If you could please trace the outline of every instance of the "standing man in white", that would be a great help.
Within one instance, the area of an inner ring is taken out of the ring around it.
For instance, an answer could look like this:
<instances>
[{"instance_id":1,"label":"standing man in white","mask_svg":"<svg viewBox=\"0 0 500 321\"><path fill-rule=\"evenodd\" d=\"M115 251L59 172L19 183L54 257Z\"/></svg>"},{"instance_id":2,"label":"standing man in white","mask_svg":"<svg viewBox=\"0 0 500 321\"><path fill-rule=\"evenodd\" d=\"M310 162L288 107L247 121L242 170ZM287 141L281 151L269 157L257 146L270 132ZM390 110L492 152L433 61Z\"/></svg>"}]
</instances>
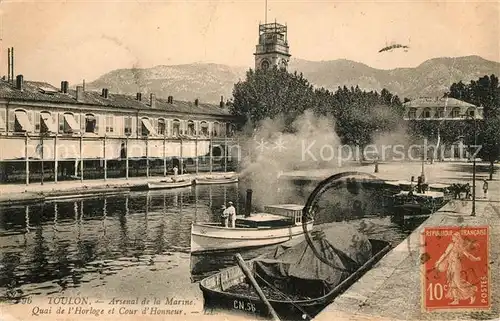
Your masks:
<instances>
[{"instance_id":1,"label":"standing man in white","mask_svg":"<svg viewBox=\"0 0 500 321\"><path fill-rule=\"evenodd\" d=\"M234 202L230 201L228 202L228 206L225 212L228 214L229 219L232 228L235 228L236 215L236 211L233 205L233 203Z\"/></svg>"}]
</instances>

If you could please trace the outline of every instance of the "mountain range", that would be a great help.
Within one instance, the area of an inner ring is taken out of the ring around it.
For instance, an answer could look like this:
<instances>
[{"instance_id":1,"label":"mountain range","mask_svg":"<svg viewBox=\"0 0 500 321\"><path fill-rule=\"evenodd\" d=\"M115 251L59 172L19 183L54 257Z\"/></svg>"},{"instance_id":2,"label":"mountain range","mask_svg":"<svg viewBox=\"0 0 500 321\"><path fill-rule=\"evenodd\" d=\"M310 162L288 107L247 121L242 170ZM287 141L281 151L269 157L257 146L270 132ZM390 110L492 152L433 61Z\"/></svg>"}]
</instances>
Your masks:
<instances>
[{"instance_id":1,"label":"mountain range","mask_svg":"<svg viewBox=\"0 0 500 321\"><path fill-rule=\"evenodd\" d=\"M340 86L345 86L349 87L358 85L362 90L374 90L379 91L385 88L401 98L434 97L443 95L449 88L452 83L460 81L467 83L485 75L500 75L500 63L484 59L478 56L466 56L454 58L436 58L428 60L413 68L399 68L388 70L377 69L358 62L343 59L327 61L310 61L296 58L291 60L289 66L289 71L302 72L305 78L315 86L335 90ZM86 84L87 90L100 90L107 87L110 93L134 94L139 91L145 94L153 92L159 97L173 96L175 100L184 100L191 101L197 98L202 102L218 103L223 95L225 101L232 96L232 90L235 83L245 79L245 75L249 67L237 67L219 64L205 63L195 63L179 65L161 65L150 68L140 69L117 69L103 75L93 82Z\"/></svg>"}]
</instances>

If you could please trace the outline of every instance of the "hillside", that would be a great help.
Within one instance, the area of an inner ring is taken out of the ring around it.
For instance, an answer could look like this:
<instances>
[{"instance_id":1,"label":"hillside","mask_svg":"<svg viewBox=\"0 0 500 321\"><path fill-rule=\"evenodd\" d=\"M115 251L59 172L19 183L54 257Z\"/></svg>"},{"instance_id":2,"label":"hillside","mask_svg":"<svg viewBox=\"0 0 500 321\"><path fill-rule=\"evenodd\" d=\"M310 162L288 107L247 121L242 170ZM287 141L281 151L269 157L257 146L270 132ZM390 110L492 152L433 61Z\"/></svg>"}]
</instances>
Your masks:
<instances>
[{"instance_id":1,"label":"hillside","mask_svg":"<svg viewBox=\"0 0 500 321\"><path fill-rule=\"evenodd\" d=\"M358 85L363 90L380 90L385 88L401 97L440 96L447 90L452 83L460 81L467 82L487 74L500 74L500 63L486 60L478 56L468 56L456 58L437 58L428 60L414 68L400 68L389 70L376 69L361 63L343 59L328 61L310 61L299 59L292 59L288 70L301 72L314 85L334 90L339 86L353 86ZM217 103L223 95L225 100L231 96L233 85L239 80L244 78L247 67L235 67L218 64L207 64L198 63L191 64L167 66L163 65L145 69L121 69L112 71L102 76L93 82L86 85L89 90L99 90L104 87L109 88L110 92L133 94L137 92L149 93L154 92L161 97L166 97L170 95L179 100L193 100L197 98L201 101Z\"/></svg>"}]
</instances>

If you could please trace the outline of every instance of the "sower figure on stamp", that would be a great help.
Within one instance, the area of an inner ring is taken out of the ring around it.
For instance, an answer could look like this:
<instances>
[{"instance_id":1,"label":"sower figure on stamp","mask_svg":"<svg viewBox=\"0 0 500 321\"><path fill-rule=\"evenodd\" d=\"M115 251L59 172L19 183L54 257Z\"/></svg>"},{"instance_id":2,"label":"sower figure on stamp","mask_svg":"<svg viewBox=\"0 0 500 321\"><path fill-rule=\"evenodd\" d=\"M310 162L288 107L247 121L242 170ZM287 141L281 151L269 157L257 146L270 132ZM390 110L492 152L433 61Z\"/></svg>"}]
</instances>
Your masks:
<instances>
[{"instance_id":1,"label":"sower figure on stamp","mask_svg":"<svg viewBox=\"0 0 500 321\"><path fill-rule=\"evenodd\" d=\"M480 257L476 257L469 253L464 241L461 237L459 231L452 234L452 242L450 243L445 251L435 264L435 268L440 272L446 272L447 284L446 295L445 297L453 300L450 304L454 305L459 304L459 300L463 300L470 299L470 304L474 303L476 299L476 295L477 287L462 278L461 274L462 270L462 266L460 260L464 256L473 261L480 261Z\"/></svg>"},{"instance_id":2,"label":"sower figure on stamp","mask_svg":"<svg viewBox=\"0 0 500 321\"><path fill-rule=\"evenodd\" d=\"M229 205L226 211L228 215L230 223L232 228L235 228L236 215L236 211L234 207L232 202L230 201L229 200L228 205Z\"/></svg>"}]
</instances>

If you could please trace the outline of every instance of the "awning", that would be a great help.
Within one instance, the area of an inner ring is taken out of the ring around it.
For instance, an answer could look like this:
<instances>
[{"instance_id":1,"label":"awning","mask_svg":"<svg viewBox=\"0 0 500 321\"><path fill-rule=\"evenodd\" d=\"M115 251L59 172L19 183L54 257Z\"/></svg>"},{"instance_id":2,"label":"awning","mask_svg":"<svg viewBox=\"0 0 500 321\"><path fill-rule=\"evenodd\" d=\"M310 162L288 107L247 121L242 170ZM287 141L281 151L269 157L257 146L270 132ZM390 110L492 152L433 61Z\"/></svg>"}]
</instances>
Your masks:
<instances>
[{"instance_id":1,"label":"awning","mask_svg":"<svg viewBox=\"0 0 500 321\"><path fill-rule=\"evenodd\" d=\"M151 135L155 135L155 132L152 125L151 124L148 119L141 119L142 122L148 131L148 134Z\"/></svg>"},{"instance_id":2,"label":"awning","mask_svg":"<svg viewBox=\"0 0 500 321\"><path fill-rule=\"evenodd\" d=\"M47 128L49 132L57 133L57 128L55 123L52 118L50 114L44 113L43 112L40 116L43 122Z\"/></svg>"},{"instance_id":3,"label":"awning","mask_svg":"<svg viewBox=\"0 0 500 321\"><path fill-rule=\"evenodd\" d=\"M33 131L33 127L28 118L28 116L26 112L20 111L16 111L15 114L16 120L18 123L22 128L22 130L29 132Z\"/></svg>"},{"instance_id":4,"label":"awning","mask_svg":"<svg viewBox=\"0 0 500 321\"><path fill-rule=\"evenodd\" d=\"M71 128L72 132L80 132L80 129L73 116L74 115L68 114L64 114L64 118L69 127Z\"/></svg>"}]
</instances>

